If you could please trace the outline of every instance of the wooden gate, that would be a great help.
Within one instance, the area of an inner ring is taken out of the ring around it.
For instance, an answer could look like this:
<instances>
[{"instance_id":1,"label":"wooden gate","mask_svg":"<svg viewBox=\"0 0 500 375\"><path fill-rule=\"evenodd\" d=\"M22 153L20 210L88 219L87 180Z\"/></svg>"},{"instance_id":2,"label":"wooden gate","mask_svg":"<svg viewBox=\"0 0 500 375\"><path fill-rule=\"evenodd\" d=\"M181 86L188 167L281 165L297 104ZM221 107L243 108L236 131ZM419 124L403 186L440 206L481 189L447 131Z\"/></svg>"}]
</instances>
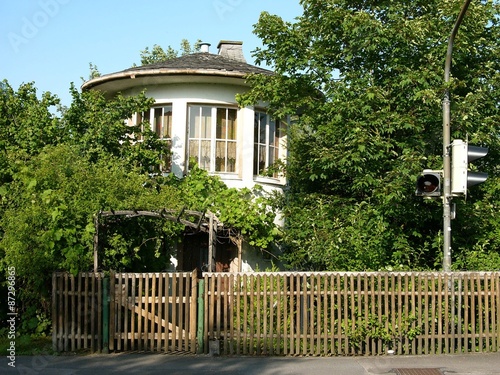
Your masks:
<instances>
[{"instance_id":1,"label":"wooden gate","mask_svg":"<svg viewBox=\"0 0 500 375\"><path fill-rule=\"evenodd\" d=\"M110 279L110 298L109 349L116 351L139 350L165 352L176 352L181 351L194 353L196 349L196 291L197 283L196 272L191 273L112 273Z\"/></svg>"},{"instance_id":2,"label":"wooden gate","mask_svg":"<svg viewBox=\"0 0 500 375\"><path fill-rule=\"evenodd\" d=\"M110 277L110 323L109 328L110 334L109 349L113 351L128 351L132 350L164 352L187 352L196 353L196 305L197 291L196 272L192 273L112 273Z\"/></svg>"}]
</instances>

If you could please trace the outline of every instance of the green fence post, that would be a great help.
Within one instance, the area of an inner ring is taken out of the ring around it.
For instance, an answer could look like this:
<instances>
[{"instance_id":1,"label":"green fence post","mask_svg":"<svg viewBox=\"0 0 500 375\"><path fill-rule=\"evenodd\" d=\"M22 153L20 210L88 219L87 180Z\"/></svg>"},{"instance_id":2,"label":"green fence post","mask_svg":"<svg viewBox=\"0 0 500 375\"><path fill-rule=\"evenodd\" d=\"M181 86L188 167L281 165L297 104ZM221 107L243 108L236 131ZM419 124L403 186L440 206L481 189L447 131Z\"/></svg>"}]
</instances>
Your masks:
<instances>
[{"instance_id":1,"label":"green fence post","mask_svg":"<svg viewBox=\"0 0 500 375\"><path fill-rule=\"evenodd\" d=\"M102 316L103 322L102 321L103 331L103 353L109 353L109 305L110 301L109 294L109 278L104 276L103 283L103 312Z\"/></svg>"},{"instance_id":2,"label":"green fence post","mask_svg":"<svg viewBox=\"0 0 500 375\"><path fill-rule=\"evenodd\" d=\"M198 318L197 333L197 337L198 349L197 354L202 354L204 351L204 287L205 281L201 278L198 285Z\"/></svg>"}]
</instances>

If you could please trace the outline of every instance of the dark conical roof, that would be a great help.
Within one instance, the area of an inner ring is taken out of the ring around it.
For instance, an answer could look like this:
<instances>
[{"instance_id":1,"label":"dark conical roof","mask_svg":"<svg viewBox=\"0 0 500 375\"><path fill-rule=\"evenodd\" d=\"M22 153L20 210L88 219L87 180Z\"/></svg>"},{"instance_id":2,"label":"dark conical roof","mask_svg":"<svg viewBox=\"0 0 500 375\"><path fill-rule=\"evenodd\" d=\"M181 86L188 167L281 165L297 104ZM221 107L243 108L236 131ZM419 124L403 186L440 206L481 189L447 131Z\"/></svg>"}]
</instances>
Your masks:
<instances>
[{"instance_id":1,"label":"dark conical roof","mask_svg":"<svg viewBox=\"0 0 500 375\"><path fill-rule=\"evenodd\" d=\"M272 74L272 71L248 64L244 62L219 55L207 53L196 53L170 59L163 62L134 67L123 71L125 72L138 72L148 70L173 70L178 71L183 69L190 70L211 70L239 72L243 74L257 73L264 74Z\"/></svg>"},{"instance_id":2,"label":"dark conical roof","mask_svg":"<svg viewBox=\"0 0 500 375\"><path fill-rule=\"evenodd\" d=\"M183 56L167 60L163 62L134 67L119 72L108 74L89 80L82 85L82 90L87 90L98 87L105 90L118 91L131 87L135 84L129 80L147 77L154 78L158 82L163 79L171 79L172 77L191 76L220 77L230 77L238 79L243 79L250 74L260 74L273 75L272 71L249 64L243 61L234 59L224 56L203 52Z\"/></svg>"}]
</instances>

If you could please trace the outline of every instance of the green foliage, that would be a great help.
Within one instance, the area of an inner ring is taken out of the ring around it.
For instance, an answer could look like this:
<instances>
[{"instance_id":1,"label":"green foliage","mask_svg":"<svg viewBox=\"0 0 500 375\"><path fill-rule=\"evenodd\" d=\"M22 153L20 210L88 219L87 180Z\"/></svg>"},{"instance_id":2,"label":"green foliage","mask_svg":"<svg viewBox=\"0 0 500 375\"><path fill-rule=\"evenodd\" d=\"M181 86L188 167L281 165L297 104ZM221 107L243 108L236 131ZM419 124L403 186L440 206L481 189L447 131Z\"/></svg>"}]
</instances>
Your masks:
<instances>
[{"instance_id":1,"label":"green foliage","mask_svg":"<svg viewBox=\"0 0 500 375\"><path fill-rule=\"evenodd\" d=\"M82 81L84 82L87 80L91 80L95 78L97 78L101 76L101 74L97 66L91 62L89 64L89 75L87 79L86 79L83 77L81 77Z\"/></svg>"},{"instance_id":2,"label":"green foliage","mask_svg":"<svg viewBox=\"0 0 500 375\"><path fill-rule=\"evenodd\" d=\"M366 343L371 340L379 340L386 350L397 350L398 346L412 341L422 333L422 327L414 326L418 319L414 316L410 316L401 320L401 326L394 326L388 323L390 321L397 321L398 317L376 316L370 313L366 319L360 316L354 322L350 320L346 321L343 328L349 340L349 345L355 350L356 354L362 354L367 352Z\"/></svg>"},{"instance_id":3,"label":"green foliage","mask_svg":"<svg viewBox=\"0 0 500 375\"><path fill-rule=\"evenodd\" d=\"M393 2L337 0L301 0L305 12L294 23L284 22L280 17L263 12L254 30L265 46L254 51L255 60L273 67L276 73L273 77L255 75L248 78L253 90L239 97L240 105L249 105L261 100L268 102L277 116L291 115L294 121L288 132L289 159L286 172L290 185L284 209L287 227L284 237L285 259L294 269L331 270L423 269L439 268L440 248L441 206L439 201L428 202L414 196L416 178L424 168L442 169L442 100L445 87L443 70L449 35L462 4L449 1L405 1ZM457 36L453 56L452 78L449 85L452 107L452 138L469 139L471 144L488 145L490 152L477 168L490 174L487 183L471 189L466 204L458 199L458 218L453 223L453 267L463 269L499 269L498 219L499 179L500 139L498 135L500 92L499 4L495 1L472 3ZM485 255L471 262L466 255L479 249Z\"/></svg>"},{"instance_id":4,"label":"green foliage","mask_svg":"<svg viewBox=\"0 0 500 375\"><path fill-rule=\"evenodd\" d=\"M7 151L15 151L30 155L39 152L40 148L48 144L55 144L61 140L61 132L60 125L57 118L51 112L51 107L59 105L59 99L49 93L45 93L41 95L41 99L38 98L36 89L33 83L22 84L16 92L6 81L3 81L0 91L0 150L3 154L1 158L5 161Z\"/></svg>"},{"instance_id":5,"label":"green foliage","mask_svg":"<svg viewBox=\"0 0 500 375\"><path fill-rule=\"evenodd\" d=\"M203 212L208 210L214 213L218 219L229 231L228 236L235 243L244 239L252 246L263 249L268 248L280 234L274 222L276 215L273 205L274 198L263 193L261 188L257 186L254 190L246 189L227 188L218 176L210 176L206 171L194 166L186 177L179 180L172 176L168 183L178 187L182 193L182 201L185 207Z\"/></svg>"},{"instance_id":6,"label":"green foliage","mask_svg":"<svg viewBox=\"0 0 500 375\"><path fill-rule=\"evenodd\" d=\"M181 50L176 50L169 45L165 51L161 46L155 44L151 49L151 50L147 47L141 51L141 65L146 65L150 64L159 63L175 58L181 55L191 54L199 51L201 40L197 40L192 47L188 40L182 39L180 44Z\"/></svg>"}]
</instances>

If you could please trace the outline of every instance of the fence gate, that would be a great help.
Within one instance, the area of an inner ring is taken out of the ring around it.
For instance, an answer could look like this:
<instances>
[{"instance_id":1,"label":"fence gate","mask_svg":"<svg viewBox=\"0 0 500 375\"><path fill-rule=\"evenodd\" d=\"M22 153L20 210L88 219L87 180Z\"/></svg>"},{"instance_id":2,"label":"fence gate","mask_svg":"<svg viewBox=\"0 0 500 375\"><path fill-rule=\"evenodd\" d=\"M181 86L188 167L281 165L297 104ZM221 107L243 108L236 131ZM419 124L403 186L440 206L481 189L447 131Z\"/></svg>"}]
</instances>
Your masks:
<instances>
[{"instance_id":1,"label":"fence gate","mask_svg":"<svg viewBox=\"0 0 500 375\"><path fill-rule=\"evenodd\" d=\"M110 298L109 349L113 351L123 351L132 350L166 352L196 352L196 306L197 290L196 273L112 273L110 277Z\"/></svg>"}]
</instances>

